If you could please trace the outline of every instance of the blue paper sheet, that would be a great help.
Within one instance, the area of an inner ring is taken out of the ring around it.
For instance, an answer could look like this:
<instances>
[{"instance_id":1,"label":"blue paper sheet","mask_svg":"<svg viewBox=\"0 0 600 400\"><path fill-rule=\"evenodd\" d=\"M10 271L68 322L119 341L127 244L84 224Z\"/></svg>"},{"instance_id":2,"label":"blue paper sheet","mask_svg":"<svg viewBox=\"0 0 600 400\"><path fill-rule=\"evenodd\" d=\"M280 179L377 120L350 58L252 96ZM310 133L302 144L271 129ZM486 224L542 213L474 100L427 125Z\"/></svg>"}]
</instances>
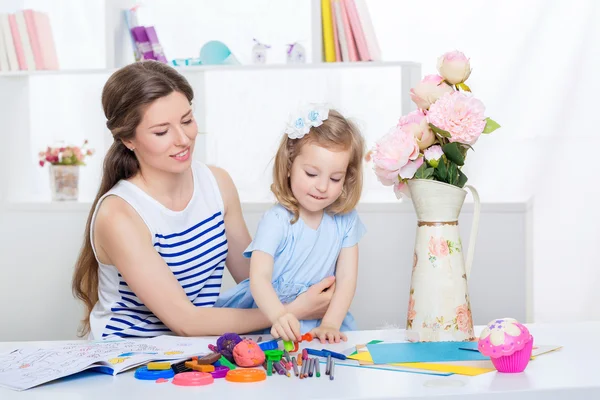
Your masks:
<instances>
[{"instance_id":1,"label":"blue paper sheet","mask_svg":"<svg viewBox=\"0 0 600 400\"><path fill-rule=\"evenodd\" d=\"M478 352L460 349L469 345L465 342L420 342L418 343L391 343L367 344L367 347L375 364L403 363L404 362L430 362L486 360L490 359Z\"/></svg>"}]
</instances>

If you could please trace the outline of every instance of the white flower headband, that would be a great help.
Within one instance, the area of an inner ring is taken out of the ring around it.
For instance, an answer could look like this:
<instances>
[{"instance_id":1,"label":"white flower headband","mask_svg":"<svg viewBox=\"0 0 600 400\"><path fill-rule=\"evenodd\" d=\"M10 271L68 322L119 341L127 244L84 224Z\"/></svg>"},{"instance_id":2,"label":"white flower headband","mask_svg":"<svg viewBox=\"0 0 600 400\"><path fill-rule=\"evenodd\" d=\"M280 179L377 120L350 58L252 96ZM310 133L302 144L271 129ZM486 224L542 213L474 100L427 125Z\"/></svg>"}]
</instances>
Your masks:
<instances>
[{"instance_id":1,"label":"white flower headband","mask_svg":"<svg viewBox=\"0 0 600 400\"><path fill-rule=\"evenodd\" d=\"M328 117L329 111L329 107L323 104L310 104L290 115L285 132L290 139L299 139L309 132L311 127L319 127Z\"/></svg>"}]
</instances>

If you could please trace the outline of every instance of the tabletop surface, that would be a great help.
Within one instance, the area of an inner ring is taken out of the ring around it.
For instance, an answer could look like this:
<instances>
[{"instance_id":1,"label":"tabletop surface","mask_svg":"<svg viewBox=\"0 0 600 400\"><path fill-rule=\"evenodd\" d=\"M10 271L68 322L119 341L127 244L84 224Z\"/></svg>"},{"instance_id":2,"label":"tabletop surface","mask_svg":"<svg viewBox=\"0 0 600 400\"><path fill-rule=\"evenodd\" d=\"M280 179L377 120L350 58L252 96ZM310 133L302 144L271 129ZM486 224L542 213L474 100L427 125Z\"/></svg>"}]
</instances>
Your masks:
<instances>
[{"instance_id":1,"label":"tabletop surface","mask_svg":"<svg viewBox=\"0 0 600 400\"><path fill-rule=\"evenodd\" d=\"M196 395L211 399L384 399L499 399L514 400L543 398L547 400L600 398L600 370L596 367L600 352L593 341L600 337L600 322L583 322L570 324L528 324L536 344L542 345L560 345L564 347L558 351L540 356L530 362L525 372L518 374L504 374L492 372L472 377L456 375L446 376L423 375L403 372L378 370L337 365L335 369L335 379L331 381L325 377L300 380L294 377L274 376L260 383L236 384L218 378L213 385L199 387L181 387L168 383L158 384L153 381L139 381L133 377L133 370L115 376L85 372L49 383L21 392L0 388L0 399L4 400L41 398L53 400L84 399L88 400L125 399L181 398ZM404 340L404 330L349 331L348 342L323 346L314 341L310 347L325 348L340 352L356 344L366 343L371 340L396 341ZM50 342L1 342L0 352L27 346L46 345Z\"/></svg>"}]
</instances>

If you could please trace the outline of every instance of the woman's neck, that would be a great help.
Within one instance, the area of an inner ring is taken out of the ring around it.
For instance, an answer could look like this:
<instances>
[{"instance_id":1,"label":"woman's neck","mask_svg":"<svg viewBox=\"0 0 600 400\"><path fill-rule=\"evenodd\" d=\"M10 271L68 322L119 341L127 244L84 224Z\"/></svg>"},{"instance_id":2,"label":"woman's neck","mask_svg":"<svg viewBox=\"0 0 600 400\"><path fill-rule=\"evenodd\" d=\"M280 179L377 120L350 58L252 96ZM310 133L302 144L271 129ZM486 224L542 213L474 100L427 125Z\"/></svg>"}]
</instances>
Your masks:
<instances>
[{"instance_id":1,"label":"woman's neck","mask_svg":"<svg viewBox=\"0 0 600 400\"><path fill-rule=\"evenodd\" d=\"M193 174L191 168L187 169L181 173L174 173L153 169L149 167L144 168L142 167L136 176L132 177L130 181L138 186L156 200L167 208L174 211L180 211L186 208L192 197L194 190Z\"/></svg>"}]
</instances>

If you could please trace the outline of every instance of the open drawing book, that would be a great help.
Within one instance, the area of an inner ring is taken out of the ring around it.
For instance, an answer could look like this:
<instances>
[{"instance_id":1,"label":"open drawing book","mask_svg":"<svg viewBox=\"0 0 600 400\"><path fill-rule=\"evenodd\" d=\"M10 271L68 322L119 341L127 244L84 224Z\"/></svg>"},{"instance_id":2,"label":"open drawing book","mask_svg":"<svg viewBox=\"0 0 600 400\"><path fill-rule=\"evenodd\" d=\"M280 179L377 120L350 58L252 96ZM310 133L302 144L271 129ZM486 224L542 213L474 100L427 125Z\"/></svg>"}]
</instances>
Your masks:
<instances>
[{"instance_id":1,"label":"open drawing book","mask_svg":"<svg viewBox=\"0 0 600 400\"><path fill-rule=\"evenodd\" d=\"M127 339L107 341L79 341L48 347L25 347L16 349L6 353L0 353L0 386L19 391L31 388L53 380L91 369L98 372L114 375L147 363L151 361L158 361L162 360L175 361L209 353L208 344L215 343L216 339L198 338L186 338L162 335L158 337L146 339Z\"/></svg>"}]
</instances>

